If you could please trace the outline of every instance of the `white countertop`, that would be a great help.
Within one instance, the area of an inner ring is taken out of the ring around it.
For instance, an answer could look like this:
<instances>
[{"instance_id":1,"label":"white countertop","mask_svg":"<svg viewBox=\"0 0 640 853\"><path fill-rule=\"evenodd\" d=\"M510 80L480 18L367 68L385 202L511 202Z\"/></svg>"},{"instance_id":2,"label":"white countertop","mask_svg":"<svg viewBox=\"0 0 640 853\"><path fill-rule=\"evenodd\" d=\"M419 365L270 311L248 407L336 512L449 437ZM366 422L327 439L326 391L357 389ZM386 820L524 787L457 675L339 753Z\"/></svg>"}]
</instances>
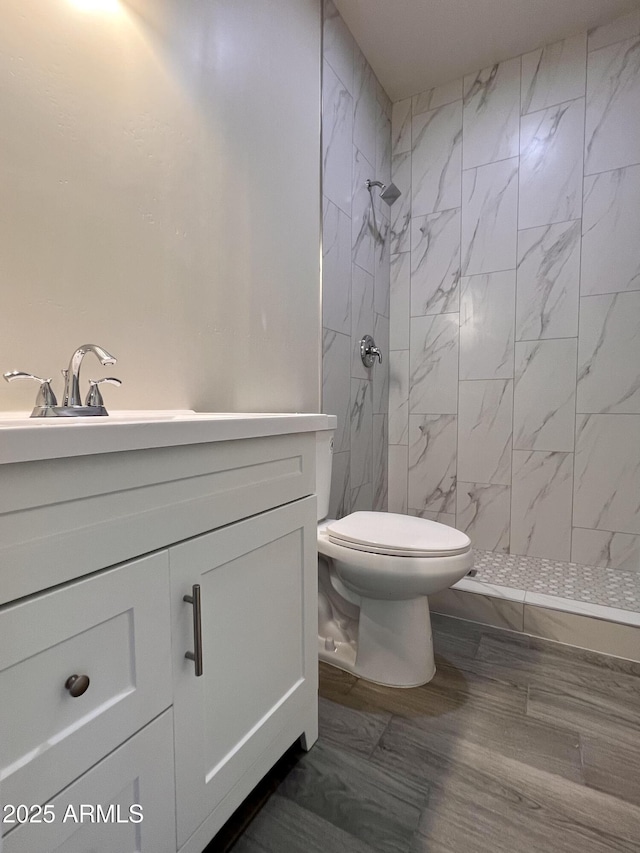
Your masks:
<instances>
[{"instance_id":1,"label":"white countertop","mask_svg":"<svg viewBox=\"0 0 640 853\"><path fill-rule=\"evenodd\" d=\"M287 413L198 413L187 410L166 411L113 411L108 417L32 419L24 412L0 412L0 464L21 462L133 450L174 446L307 432L336 428L335 415Z\"/></svg>"}]
</instances>

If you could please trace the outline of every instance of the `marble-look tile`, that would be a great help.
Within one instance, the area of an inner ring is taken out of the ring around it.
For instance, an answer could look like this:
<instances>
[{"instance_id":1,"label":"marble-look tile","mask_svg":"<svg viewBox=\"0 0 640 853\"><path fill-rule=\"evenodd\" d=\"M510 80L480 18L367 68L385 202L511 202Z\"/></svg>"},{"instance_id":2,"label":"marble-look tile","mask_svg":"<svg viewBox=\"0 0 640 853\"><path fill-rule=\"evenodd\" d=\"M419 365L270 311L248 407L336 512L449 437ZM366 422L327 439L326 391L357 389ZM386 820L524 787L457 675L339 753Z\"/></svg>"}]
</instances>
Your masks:
<instances>
[{"instance_id":1,"label":"marble-look tile","mask_svg":"<svg viewBox=\"0 0 640 853\"><path fill-rule=\"evenodd\" d=\"M465 577L460 581L453 585L452 589L475 593L509 601L524 603L526 596L526 591L512 587L506 587L492 583L480 582L472 578ZM513 640L512 636L509 640Z\"/></svg>"},{"instance_id":2,"label":"marble-look tile","mask_svg":"<svg viewBox=\"0 0 640 853\"><path fill-rule=\"evenodd\" d=\"M578 415L576 425L576 439L573 525L577 527L608 530L629 533L640 533L640 461L637 456L640 445L640 415Z\"/></svg>"},{"instance_id":3,"label":"marble-look tile","mask_svg":"<svg viewBox=\"0 0 640 853\"><path fill-rule=\"evenodd\" d=\"M386 511L388 506L388 416L384 414L373 414L373 501L372 507L374 511Z\"/></svg>"},{"instance_id":4,"label":"marble-look tile","mask_svg":"<svg viewBox=\"0 0 640 853\"><path fill-rule=\"evenodd\" d=\"M410 355L408 350L391 350L389 362L389 442L394 445L406 445L408 441L409 392L409 377Z\"/></svg>"},{"instance_id":5,"label":"marble-look tile","mask_svg":"<svg viewBox=\"0 0 640 853\"><path fill-rule=\"evenodd\" d=\"M372 511L374 498L373 493L373 483L366 483L351 490L351 512L362 511Z\"/></svg>"},{"instance_id":6,"label":"marble-look tile","mask_svg":"<svg viewBox=\"0 0 640 853\"><path fill-rule=\"evenodd\" d=\"M452 616L486 625L518 631L523 631L523 619L524 605L522 601L507 600L490 595L486 595L454 589L448 589L429 596L429 604L431 612Z\"/></svg>"},{"instance_id":7,"label":"marble-look tile","mask_svg":"<svg viewBox=\"0 0 640 853\"><path fill-rule=\"evenodd\" d=\"M333 461L331 485L329 512L329 517L333 519L341 518L350 513L351 509L350 466L350 452L341 452L333 454Z\"/></svg>"},{"instance_id":8,"label":"marble-look tile","mask_svg":"<svg viewBox=\"0 0 640 853\"><path fill-rule=\"evenodd\" d=\"M462 278L460 293L460 380L513 378L514 370L514 328L516 285L516 274L515 269Z\"/></svg>"},{"instance_id":9,"label":"marble-look tile","mask_svg":"<svg viewBox=\"0 0 640 853\"><path fill-rule=\"evenodd\" d=\"M640 291L585 297L580 300L580 331L578 353L578 374L577 411L583 413L617 413L640 414Z\"/></svg>"},{"instance_id":10,"label":"marble-look tile","mask_svg":"<svg viewBox=\"0 0 640 853\"><path fill-rule=\"evenodd\" d=\"M392 255L390 265L390 349L409 349L410 297L410 265L411 257L409 251L401 254Z\"/></svg>"},{"instance_id":11,"label":"marble-look tile","mask_svg":"<svg viewBox=\"0 0 640 853\"><path fill-rule=\"evenodd\" d=\"M585 175L640 163L640 37L636 37L613 44L588 54L585 144Z\"/></svg>"},{"instance_id":12,"label":"marble-look tile","mask_svg":"<svg viewBox=\"0 0 640 853\"><path fill-rule=\"evenodd\" d=\"M352 379L351 386L350 455L350 484L352 490L364 484L372 482L373 447L372 422L372 383L365 380Z\"/></svg>"},{"instance_id":13,"label":"marble-look tile","mask_svg":"<svg viewBox=\"0 0 640 853\"><path fill-rule=\"evenodd\" d=\"M458 477L462 482L510 485L511 478L512 423L513 401L513 380L476 380L459 382L458 451Z\"/></svg>"},{"instance_id":14,"label":"marble-look tile","mask_svg":"<svg viewBox=\"0 0 640 853\"><path fill-rule=\"evenodd\" d=\"M520 76L520 56L483 69L477 73L464 77L464 111L463 168L467 169L518 156L519 150Z\"/></svg>"},{"instance_id":15,"label":"marble-look tile","mask_svg":"<svg viewBox=\"0 0 640 853\"><path fill-rule=\"evenodd\" d=\"M459 310L460 255L460 240L461 218L460 209L452 209L421 217L413 218L411 229L411 316L456 312Z\"/></svg>"},{"instance_id":16,"label":"marble-look tile","mask_svg":"<svg viewBox=\"0 0 640 853\"><path fill-rule=\"evenodd\" d=\"M408 445L389 445L388 463L388 511L407 514L408 505Z\"/></svg>"},{"instance_id":17,"label":"marble-look tile","mask_svg":"<svg viewBox=\"0 0 640 853\"><path fill-rule=\"evenodd\" d=\"M323 194L342 210L347 216L351 216L352 165L353 157L353 100L346 87L328 64L324 62L322 96L323 107L322 124L323 154L322 171L322 184Z\"/></svg>"},{"instance_id":18,"label":"marble-look tile","mask_svg":"<svg viewBox=\"0 0 640 853\"><path fill-rule=\"evenodd\" d=\"M323 7L323 56L352 95L353 92L354 39L332 0L324 0Z\"/></svg>"},{"instance_id":19,"label":"marble-look tile","mask_svg":"<svg viewBox=\"0 0 640 853\"><path fill-rule=\"evenodd\" d=\"M411 415L409 419L408 494L409 509L437 512L455 513L456 501L456 450L457 434L456 415Z\"/></svg>"},{"instance_id":20,"label":"marble-look tile","mask_svg":"<svg viewBox=\"0 0 640 853\"><path fill-rule=\"evenodd\" d=\"M470 537L473 547L496 552L508 553L510 534L510 486L500 485L469 483L458 481L457 486L456 526Z\"/></svg>"},{"instance_id":21,"label":"marble-look tile","mask_svg":"<svg viewBox=\"0 0 640 853\"><path fill-rule=\"evenodd\" d=\"M640 241L638 237L638 213L640 209L640 165L637 165L585 177L583 217L581 296L633 290L640 290Z\"/></svg>"},{"instance_id":22,"label":"marble-look tile","mask_svg":"<svg viewBox=\"0 0 640 853\"><path fill-rule=\"evenodd\" d=\"M640 535L627 534L601 530L591 530L580 528L573 528L571 558L572 562L589 566L604 567L629 571L640 572Z\"/></svg>"},{"instance_id":23,"label":"marble-look tile","mask_svg":"<svg viewBox=\"0 0 640 853\"><path fill-rule=\"evenodd\" d=\"M462 179L462 275L469 275L515 268L516 261L518 185L518 157L464 171Z\"/></svg>"},{"instance_id":24,"label":"marble-look tile","mask_svg":"<svg viewBox=\"0 0 640 853\"><path fill-rule=\"evenodd\" d=\"M374 167L355 146L353 152L354 159L353 170L352 211L352 254L353 262L370 274L374 275L375 263L375 252L376 240L379 236L374 225L374 217L372 193L367 189L366 182L374 173Z\"/></svg>"},{"instance_id":25,"label":"marble-look tile","mask_svg":"<svg viewBox=\"0 0 640 853\"><path fill-rule=\"evenodd\" d=\"M389 401L389 319L376 313L374 317L373 336L376 343L382 353L382 363L375 362L372 369L373 397L373 413L388 415Z\"/></svg>"},{"instance_id":26,"label":"marble-look tile","mask_svg":"<svg viewBox=\"0 0 640 853\"><path fill-rule=\"evenodd\" d=\"M355 378L372 379L372 369L364 366L360 354L360 339L367 334L373 335L374 323L374 278L354 263L352 273L352 312L351 335L351 376Z\"/></svg>"},{"instance_id":27,"label":"marble-look tile","mask_svg":"<svg viewBox=\"0 0 640 853\"><path fill-rule=\"evenodd\" d=\"M577 356L577 338L517 342L515 349L514 413L514 450L559 451L573 452L574 446L576 370Z\"/></svg>"},{"instance_id":28,"label":"marble-look tile","mask_svg":"<svg viewBox=\"0 0 640 853\"><path fill-rule=\"evenodd\" d=\"M345 334L351 334L351 220L335 205L324 197L323 202L323 244L322 293L323 327Z\"/></svg>"},{"instance_id":29,"label":"marble-look tile","mask_svg":"<svg viewBox=\"0 0 640 853\"><path fill-rule=\"evenodd\" d=\"M386 184L391 181L392 127L391 120L382 105L378 104L376 124L376 157L375 161L376 171L376 178ZM388 216L389 208L387 204L381 200L380 205L381 210Z\"/></svg>"},{"instance_id":30,"label":"marble-look tile","mask_svg":"<svg viewBox=\"0 0 640 853\"><path fill-rule=\"evenodd\" d=\"M455 513L441 512L435 512L435 511L415 509L410 507L408 510L409 515L439 522L440 523L452 527L456 527L456 518Z\"/></svg>"},{"instance_id":31,"label":"marble-look tile","mask_svg":"<svg viewBox=\"0 0 640 853\"><path fill-rule=\"evenodd\" d=\"M391 209L390 218L390 243L389 250L391 255L410 251L411 190L411 151L392 156L392 180L401 192L401 196L395 201Z\"/></svg>"},{"instance_id":32,"label":"marble-look tile","mask_svg":"<svg viewBox=\"0 0 640 853\"><path fill-rule=\"evenodd\" d=\"M511 529L511 553L560 560L569 560L571 543L571 523L573 455L567 452L513 451Z\"/></svg>"},{"instance_id":33,"label":"marble-look tile","mask_svg":"<svg viewBox=\"0 0 640 853\"><path fill-rule=\"evenodd\" d=\"M453 313L412 318L410 324L410 413L437 414L456 413L457 407L459 316Z\"/></svg>"},{"instance_id":34,"label":"marble-look tile","mask_svg":"<svg viewBox=\"0 0 640 853\"><path fill-rule=\"evenodd\" d=\"M411 103L411 97L403 100L395 102L392 108L392 153L397 154L411 151L411 120L412 116Z\"/></svg>"},{"instance_id":35,"label":"marble-look tile","mask_svg":"<svg viewBox=\"0 0 640 853\"><path fill-rule=\"evenodd\" d=\"M323 329L323 376L322 399L323 412L337 415L337 425L334 441L335 452L345 451L349 449L350 436L350 400L351 388L350 369L351 357L350 336L339 334L332 330Z\"/></svg>"},{"instance_id":36,"label":"marble-look tile","mask_svg":"<svg viewBox=\"0 0 640 853\"><path fill-rule=\"evenodd\" d=\"M377 313L389 318L390 312L390 266L389 243L389 226L386 220L380 218L376 215L377 230L374 226L374 308Z\"/></svg>"},{"instance_id":37,"label":"marble-look tile","mask_svg":"<svg viewBox=\"0 0 640 853\"><path fill-rule=\"evenodd\" d=\"M585 100L581 98L523 116L521 123L518 221L520 229L580 218L582 203L582 154L584 135L584 118Z\"/></svg>"},{"instance_id":38,"label":"marble-look tile","mask_svg":"<svg viewBox=\"0 0 640 853\"><path fill-rule=\"evenodd\" d=\"M574 99L584 97L586 89L586 62L587 40L586 32L576 36L556 42L522 56L522 95L521 110L522 114L530 113Z\"/></svg>"},{"instance_id":39,"label":"marble-look tile","mask_svg":"<svg viewBox=\"0 0 640 853\"><path fill-rule=\"evenodd\" d=\"M600 604L566 598L550 593L549 594L527 591L525 595L525 604L533 606L550 608L552 610L558 610L568 614L575 614L622 625L628 625L640 627L640 613Z\"/></svg>"},{"instance_id":40,"label":"marble-look tile","mask_svg":"<svg viewBox=\"0 0 640 853\"><path fill-rule=\"evenodd\" d=\"M588 50L590 51L598 49L620 41L626 40L634 36L640 36L640 9L637 9L628 14L617 18L612 21L600 26L591 29L588 34Z\"/></svg>"},{"instance_id":41,"label":"marble-look tile","mask_svg":"<svg viewBox=\"0 0 640 853\"><path fill-rule=\"evenodd\" d=\"M640 660L640 627L621 625L583 615L577 615L530 604L525 601L524 610L524 629L526 633L574 646L632 660Z\"/></svg>"},{"instance_id":42,"label":"marble-look tile","mask_svg":"<svg viewBox=\"0 0 640 853\"><path fill-rule=\"evenodd\" d=\"M459 78L431 89L427 90L412 97L412 113L415 116L463 98L463 78Z\"/></svg>"},{"instance_id":43,"label":"marble-look tile","mask_svg":"<svg viewBox=\"0 0 640 853\"><path fill-rule=\"evenodd\" d=\"M354 113L353 142L370 164L375 164L375 150L377 106L376 87L376 79L369 64L356 43L354 50Z\"/></svg>"},{"instance_id":44,"label":"marble-look tile","mask_svg":"<svg viewBox=\"0 0 640 853\"><path fill-rule=\"evenodd\" d=\"M412 120L412 187L412 216L419 216L460 206L461 180L462 125L462 104L458 101L416 116Z\"/></svg>"},{"instance_id":45,"label":"marble-look tile","mask_svg":"<svg viewBox=\"0 0 640 853\"><path fill-rule=\"evenodd\" d=\"M529 340L578 336L578 313L580 289L580 221L576 220L524 230L518 233L516 323L516 340Z\"/></svg>"}]
</instances>

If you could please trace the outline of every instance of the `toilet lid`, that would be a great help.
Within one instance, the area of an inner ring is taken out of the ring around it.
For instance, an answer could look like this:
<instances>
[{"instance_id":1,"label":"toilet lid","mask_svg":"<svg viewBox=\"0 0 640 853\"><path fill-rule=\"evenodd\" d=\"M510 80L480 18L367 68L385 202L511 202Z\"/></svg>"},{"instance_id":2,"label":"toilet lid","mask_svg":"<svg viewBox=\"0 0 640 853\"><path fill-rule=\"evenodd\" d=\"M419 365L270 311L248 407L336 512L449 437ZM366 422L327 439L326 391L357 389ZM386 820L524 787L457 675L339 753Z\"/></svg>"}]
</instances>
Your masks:
<instances>
[{"instance_id":1,"label":"toilet lid","mask_svg":"<svg viewBox=\"0 0 640 853\"><path fill-rule=\"evenodd\" d=\"M461 531L434 521L400 514L377 512L357 512L326 525L326 532L330 541L343 546L375 553L402 556L426 557L445 556L466 553L470 548L471 543L469 537Z\"/></svg>"}]
</instances>

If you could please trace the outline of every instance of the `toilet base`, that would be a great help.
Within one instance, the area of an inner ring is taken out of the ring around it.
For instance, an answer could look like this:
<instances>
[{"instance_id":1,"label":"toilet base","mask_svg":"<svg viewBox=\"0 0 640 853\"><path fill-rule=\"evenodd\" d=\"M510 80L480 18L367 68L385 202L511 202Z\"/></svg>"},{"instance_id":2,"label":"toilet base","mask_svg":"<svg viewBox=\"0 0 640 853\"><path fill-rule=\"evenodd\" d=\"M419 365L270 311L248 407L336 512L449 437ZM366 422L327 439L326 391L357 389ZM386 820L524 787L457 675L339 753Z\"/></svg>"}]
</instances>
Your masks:
<instances>
[{"instance_id":1,"label":"toilet base","mask_svg":"<svg viewBox=\"0 0 640 853\"><path fill-rule=\"evenodd\" d=\"M340 637L331 636L326 624L320 624L318 642L320 660L359 677L382 685L396 687L416 687L429 682L435 674L435 667L428 600L425 595L408 600L391 601L361 598L358 620L341 620ZM332 603L335 609L335 597Z\"/></svg>"}]
</instances>

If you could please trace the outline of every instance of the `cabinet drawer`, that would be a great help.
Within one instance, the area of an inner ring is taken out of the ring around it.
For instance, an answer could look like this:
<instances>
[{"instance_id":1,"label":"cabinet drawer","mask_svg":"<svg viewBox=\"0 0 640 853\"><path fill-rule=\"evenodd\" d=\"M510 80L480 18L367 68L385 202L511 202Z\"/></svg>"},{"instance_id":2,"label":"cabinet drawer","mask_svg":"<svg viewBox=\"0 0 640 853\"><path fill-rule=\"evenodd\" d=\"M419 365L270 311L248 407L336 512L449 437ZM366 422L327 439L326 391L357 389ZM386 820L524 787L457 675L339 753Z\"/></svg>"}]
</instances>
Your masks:
<instances>
[{"instance_id":1,"label":"cabinet drawer","mask_svg":"<svg viewBox=\"0 0 640 853\"><path fill-rule=\"evenodd\" d=\"M14 826L4 838L4 853L119 853L176 853L172 730L172 711L168 710L122 746L100 762L63 792L48 803L49 823L28 823ZM134 804L142 808L131 809Z\"/></svg>"},{"instance_id":2,"label":"cabinet drawer","mask_svg":"<svg viewBox=\"0 0 640 853\"><path fill-rule=\"evenodd\" d=\"M170 679L170 624L168 583L168 553L164 551L0 609L0 758L0 785L5 803L42 803L62 789L171 704ZM65 684L72 675L87 675L91 681L85 692L75 698Z\"/></svg>"}]
</instances>

